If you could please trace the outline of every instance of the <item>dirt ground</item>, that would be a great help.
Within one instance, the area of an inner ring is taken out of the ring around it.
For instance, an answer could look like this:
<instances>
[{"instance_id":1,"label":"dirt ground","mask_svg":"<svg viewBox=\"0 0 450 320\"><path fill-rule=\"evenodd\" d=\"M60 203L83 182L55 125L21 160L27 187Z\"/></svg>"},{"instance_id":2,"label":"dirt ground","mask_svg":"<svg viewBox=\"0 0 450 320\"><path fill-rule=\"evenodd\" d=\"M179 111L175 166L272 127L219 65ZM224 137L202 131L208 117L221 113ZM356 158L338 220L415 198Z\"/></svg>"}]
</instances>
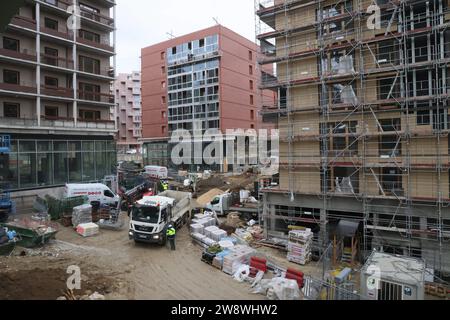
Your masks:
<instances>
[{"instance_id":1,"label":"dirt ground","mask_svg":"<svg viewBox=\"0 0 450 320\"><path fill-rule=\"evenodd\" d=\"M108 299L164 299L183 300L187 299L242 300L264 299L263 296L252 294L249 285L238 283L228 275L201 261L202 248L193 243L186 227L179 231L177 238L177 249L174 253L167 248L154 245L136 244L128 239L126 225L122 231L101 230L99 235L89 238L82 238L71 229L62 227L55 241L38 250L24 250L17 247L11 257L0 257L0 277L5 280L0 281L0 299L57 299L66 289L66 282L69 275L65 272L70 265L78 265L81 270L82 288L74 294L83 295L98 292Z\"/></svg>"}]
</instances>

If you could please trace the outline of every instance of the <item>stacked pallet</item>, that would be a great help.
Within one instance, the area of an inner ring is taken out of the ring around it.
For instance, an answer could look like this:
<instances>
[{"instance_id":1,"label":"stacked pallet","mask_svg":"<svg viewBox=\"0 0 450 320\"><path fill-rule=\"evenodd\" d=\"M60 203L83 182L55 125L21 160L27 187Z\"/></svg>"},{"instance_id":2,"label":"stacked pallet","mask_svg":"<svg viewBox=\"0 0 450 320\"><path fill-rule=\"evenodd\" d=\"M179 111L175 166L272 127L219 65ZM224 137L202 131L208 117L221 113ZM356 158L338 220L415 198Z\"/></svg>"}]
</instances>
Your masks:
<instances>
[{"instance_id":1,"label":"stacked pallet","mask_svg":"<svg viewBox=\"0 0 450 320\"><path fill-rule=\"evenodd\" d=\"M313 237L313 234L309 228L304 230L295 230L289 232L288 252L287 259L290 261L298 264L305 265L310 261L311 257L311 249Z\"/></svg>"},{"instance_id":2,"label":"stacked pallet","mask_svg":"<svg viewBox=\"0 0 450 320\"><path fill-rule=\"evenodd\" d=\"M234 274L238 269L240 265L244 264L248 264L251 257L255 252L255 250L247 246L242 245L238 245L230 249L230 253L223 258L223 262L222 271L230 275Z\"/></svg>"},{"instance_id":3,"label":"stacked pallet","mask_svg":"<svg viewBox=\"0 0 450 320\"><path fill-rule=\"evenodd\" d=\"M81 224L91 223L92 221L92 206L89 204L85 204L73 208L72 219L72 224L75 228L76 227Z\"/></svg>"}]
</instances>

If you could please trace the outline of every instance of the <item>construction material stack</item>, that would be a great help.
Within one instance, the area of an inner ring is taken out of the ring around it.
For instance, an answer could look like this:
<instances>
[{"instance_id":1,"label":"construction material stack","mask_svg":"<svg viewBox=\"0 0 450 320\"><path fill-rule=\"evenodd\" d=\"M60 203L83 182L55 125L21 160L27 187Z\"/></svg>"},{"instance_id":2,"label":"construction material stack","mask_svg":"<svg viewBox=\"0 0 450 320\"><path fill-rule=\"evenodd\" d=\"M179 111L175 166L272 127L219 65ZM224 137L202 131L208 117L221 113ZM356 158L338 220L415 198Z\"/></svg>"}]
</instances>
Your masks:
<instances>
[{"instance_id":1,"label":"construction material stack","mask_svg":"<svg viewBox=\"0 0 450 320\"><path fill-rule=\"evenodd\" d=\"M88 204L83 204L85 205L78 206L73 208L72 219L72 224L75 228L76 227L81 224L91 223L92 221L92 205Z\"/></svg>"},{"instance_id":2,"label":"construction material stack","mask_svg":"<svg viewBox=\"0 0 450 320\"><path fill-rule=\"evenodd\" d=\"M313 234L309 228L304 230L294 230L289 232L288 252L287 259L292 262L302 265L306 265L310 261L311 257L311 249L313 237Z\"/></svg>"},{"instance_id":3,"label":"construction material stack","mask_svg":"<svg viewBox=\"0 0 450 320\"><path fill-rule=\"evenodd\" d=\"M223 258L223 262L222 271L230 275L234 274L242 264L248 264L252 255L254 256L255 250L247 246L243 245L238 245L230 249L230 253Z\"/></svg>"},{"instance_id":4,"label":"construction material stack","mask_svg":"<svg viewBox=\"0 0 450 320\"><path fill-rule=\"evenodd\" d=\"M77 226L77 233L83 236L84 237L88 237L93 236L99 233L99 227L97 224L93 223L88 223L84 224L81 224Z\"/></svg>"}]
</instances>

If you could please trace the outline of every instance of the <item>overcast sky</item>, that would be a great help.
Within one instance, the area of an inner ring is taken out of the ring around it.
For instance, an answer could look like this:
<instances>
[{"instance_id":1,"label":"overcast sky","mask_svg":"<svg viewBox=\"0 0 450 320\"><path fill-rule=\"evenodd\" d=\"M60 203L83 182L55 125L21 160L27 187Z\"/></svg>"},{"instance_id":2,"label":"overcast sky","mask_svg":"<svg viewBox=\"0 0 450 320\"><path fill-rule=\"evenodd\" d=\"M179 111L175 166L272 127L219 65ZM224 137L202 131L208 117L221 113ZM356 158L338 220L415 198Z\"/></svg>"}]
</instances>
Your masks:
<instances>
[{"instance_id":1,"label":"overcast sky","mask_svg":"<svg viewBox=\"0 0 450 320\"><path fill-rule=\"evenodd\" d=\"M117 0L117 67L119 73L127 73L140 70L140 52L141 48L170 39L167 33L179 36L215 25L213 18L217 19L219 23L253 41L255 36L254 0Z\"/></svg>"}]
</instances>

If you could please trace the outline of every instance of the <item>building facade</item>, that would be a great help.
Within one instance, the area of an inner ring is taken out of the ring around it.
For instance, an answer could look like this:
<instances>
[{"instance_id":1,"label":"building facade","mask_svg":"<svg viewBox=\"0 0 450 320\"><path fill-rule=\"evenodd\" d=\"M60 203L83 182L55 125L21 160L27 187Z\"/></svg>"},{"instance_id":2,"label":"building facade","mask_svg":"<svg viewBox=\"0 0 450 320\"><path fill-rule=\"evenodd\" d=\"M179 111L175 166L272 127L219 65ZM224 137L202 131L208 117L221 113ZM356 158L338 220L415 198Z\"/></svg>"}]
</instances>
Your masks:
<instances>
[{"instance_id":1,"label":"building facade","mask_svg":"<svg viewBox=\"0 0 450 320\"><path fill-rule=\"evenodd\" d=\"M353 0L310 1L258 0L255 7L258 20L257 34L264 55L259 62L263 65L277 64L277 77L264 76L261 87L279 92L280 98L278 104L265 106L265 114L278 118L280 133L280 188L265 190L264 221L271 236L285 236L290 224L312 227L323 250L336 237L335 227L342 219L359 223L359 241L341 245L363 259L375 248L391 253L408 255L425 259L427 266L446 276L450 272L450 225L449 156L448 67L450 34L447 27L450 17L448 0L416 1ZM380 19L373 19L373 4L379 5Z\"/></svg>"},{"instance_id":2,"label":"building facade","mask_svg":"<svg viewBox=\"0 0 450 320\"><path fill-rule=\"evenodd\" d=\"M110 0L62 1L27 1L0 36L0 133L11 137L12 143L5 170L1 178L4 183L8 183L13 190L20 190L58 186L68 182L97 181L114 172L116 164L116 150L114 138L116 132L114 97L111 93L111 84L114 79L115 33L115 2ZM76 4L80 10L79 24L67 9Z\"/></svg>"},{"instance_id":3,"label":"building facade","mask_svg":"<svg viewBox=\"0 0 450 320\"><path fill-rule=\"evenodd\" d=\"M259 69L256 62L259 50L257 45L223 26L219 25L142 49L142 82L144 158L147 164L169 164L171 146L164 148L174 131L182 129L190 131L203 132L209 129L217 129L224 133L228 129L258 129L262 123L259 110L261 94L259 92ZM271 92L267 98L275 99ZM204 164L198 166L203 168Z\"/></svg>"},{"instance_id":4,"label":"building facade","mask_svg":"<svg viewBox=\"0 0 450 320\"><path fill-rule=\"evenodd\" d=\"M141 121L142 117L141 102L141 76L140 72L134 72L130 74L119 74L114 84L114 90L116 97L116 110L118 129L117 143L118 153L121 154L125 154L132 151L137 153L141 153L141 144L139 140L142 136L142 130Z\"/></svg>"}]
</instances>

